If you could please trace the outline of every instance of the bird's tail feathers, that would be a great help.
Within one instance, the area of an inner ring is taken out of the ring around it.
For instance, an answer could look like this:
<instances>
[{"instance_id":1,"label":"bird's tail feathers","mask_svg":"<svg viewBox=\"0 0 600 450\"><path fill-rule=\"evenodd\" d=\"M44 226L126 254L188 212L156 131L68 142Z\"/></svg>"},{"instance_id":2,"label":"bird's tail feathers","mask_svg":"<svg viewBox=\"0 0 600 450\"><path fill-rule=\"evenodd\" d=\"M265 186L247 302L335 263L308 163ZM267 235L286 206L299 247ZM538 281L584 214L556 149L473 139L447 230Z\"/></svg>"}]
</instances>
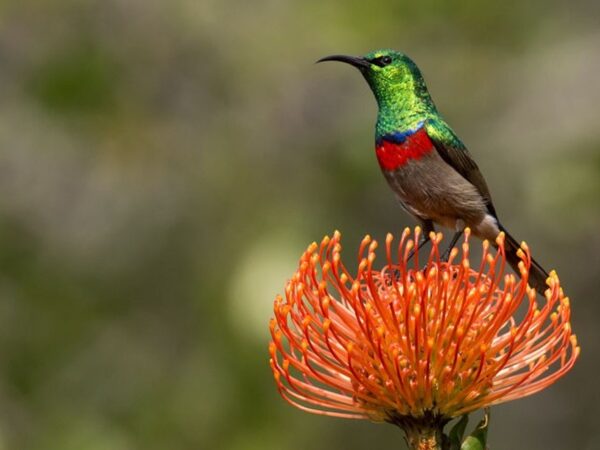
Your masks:
<instances>
[{"instance_id":1,"label":"bird's tail feathers","mask_svg":"<svg viewBox=\"0 0 600 450\"><path fill-rule=\"evenodd\" d=\"M531 260L531 266L529 269L529 285L537 290L542 296L547 288L546 280L549 276L545 269L533 258ZM517 274L520 274L518 264L521 260L517 253L520 248L520 243L513 237L501 226L501 231L505 232L504 248L505 246L506 259L509 264Z\"/></svg>"}]
</instances>

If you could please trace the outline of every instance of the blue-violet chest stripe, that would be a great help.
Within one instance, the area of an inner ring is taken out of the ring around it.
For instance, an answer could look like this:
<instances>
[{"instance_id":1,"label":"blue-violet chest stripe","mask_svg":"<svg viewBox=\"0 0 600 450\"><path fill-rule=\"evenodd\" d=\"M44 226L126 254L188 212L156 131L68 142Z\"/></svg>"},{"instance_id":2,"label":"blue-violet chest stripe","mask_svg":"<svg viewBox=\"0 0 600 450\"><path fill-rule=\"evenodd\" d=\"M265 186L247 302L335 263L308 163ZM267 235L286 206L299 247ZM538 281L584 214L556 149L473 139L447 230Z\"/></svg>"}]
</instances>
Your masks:
<instances>
[{"instance_id":1,"label":"blue-violet chest stripe","mask_svg":"<svg viewBox=\"0 0 600 450\"><path fill-rule=\"evenodd\" d=\"M417 132L423 127L424 121L420 121L415 128L410 130L404 131L398 131L391 133L386 134L380 137L376 140L376 144L381 144L381 141L385 140L386 141L397 144L401 144L405 142L406 139Z\"/></svg>"}]
</instances>

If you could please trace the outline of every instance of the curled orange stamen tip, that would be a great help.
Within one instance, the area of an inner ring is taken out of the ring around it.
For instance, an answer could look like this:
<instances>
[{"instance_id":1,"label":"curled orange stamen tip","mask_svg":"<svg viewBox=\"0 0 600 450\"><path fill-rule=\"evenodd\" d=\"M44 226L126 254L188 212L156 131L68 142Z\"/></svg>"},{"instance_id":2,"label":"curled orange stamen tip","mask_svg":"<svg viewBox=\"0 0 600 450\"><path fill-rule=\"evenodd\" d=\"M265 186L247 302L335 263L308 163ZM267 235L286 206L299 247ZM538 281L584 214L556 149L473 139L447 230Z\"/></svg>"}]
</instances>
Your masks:
<instances>
[{"instance_id":1,"label":"curled orange stamen tip","mask_svg":"<svg viewBox=\"0 0 600 450\"><path fill-rule=\"evenodd\" d=\"M523 250L520 248L519 248L516 253L516 254L520 259L524 259L525 258L525 254Z\"/></svg>"},{"instance_id":2,"label":"curled orange stamen tip","mask_svg":"<svg viewBox=\"0 0 600 450\"><path fill-rule=\"evenodd\" d=\"M465 227L464 232L465 236L470 236L471 232L471 231L470 227Z\"/></svg>"},{"instance_id":3,"label":"curled orange stamen tip","mask_svg":"<svg viewBox=\"0 0 600 450\"><path fill-rule=\"evenodd\" d=\"M388 244L392 242L394 238L392 234L393 233L387 233L386 236L386 243Z\"/></svg>"},{"instance_id":4,"label":"curled orange stamen tip","mask_svg":"<svg viewBox=\"0 0 600 450\"><path fill-rule=\"evenodd\" d=\"M526 242L524 241L522 241L520 245L520 246L524 251L529 252L529 248Z\"/></svg>"},{"instance_id":5,"label":"curled orange stamen tip","mask_svg":"<svg viewBox=\"0 0 600 450\"><path fill-rule=\"evenodd\" d=\"M333 239L336 240L336 241L341 239L341 232L337 230L335 230L333 234Z\"/></svg>"},{"instance_id":6,"label":"curled orange stamen tip","mask_svg":"<svg viewBox=\"0 0 600 450\"><path fill-rule=\"evenodd\" d=\"M275 318L271 318L269 322L269 327L272 333L275 330L277 322Z\"/></svg>"},{"instance_id":7,"label":"curled orange stamen tip","mask_svg":"<svg viewBox=\"0 0 600 450\"><path fill-rule=\"evenodd\" d=\"M415 232L415 234L421 234L422 230L420 226L416 226L414 230Z\"/></svg>"},{"instance_id":8,"label":"curled orange stamen tip","mask_svg":"<svg viewBox=\"0 0 600 450\"><path fill-rule=\"evenodd\" d=\"M276 329L273 337L275 342L277 343L281 342L282 338L282 333L280 329Z\"/></svg>"},{"instance_id":9,"label":"curled orange stamen tip","mask_svg":"<svg viewBox=\"0 0 600 450\"><path fill-rule=\"evenodd\" d=\"M431 350L433 347L435 342L433 338L431 337L430 336L427 340L427 346L428 350Z\"/></svg>"},{"instance_id":10,"label":"curled orange stamen tip","mask_svg":"<svg viewBox=\"0 0 600 450\"><path fill-rule=\"evenodd\" d=\"M432 307L428 309L427 313L430 320L434 318L436 313L436 310Z\"/></svg>"}]
</instances>

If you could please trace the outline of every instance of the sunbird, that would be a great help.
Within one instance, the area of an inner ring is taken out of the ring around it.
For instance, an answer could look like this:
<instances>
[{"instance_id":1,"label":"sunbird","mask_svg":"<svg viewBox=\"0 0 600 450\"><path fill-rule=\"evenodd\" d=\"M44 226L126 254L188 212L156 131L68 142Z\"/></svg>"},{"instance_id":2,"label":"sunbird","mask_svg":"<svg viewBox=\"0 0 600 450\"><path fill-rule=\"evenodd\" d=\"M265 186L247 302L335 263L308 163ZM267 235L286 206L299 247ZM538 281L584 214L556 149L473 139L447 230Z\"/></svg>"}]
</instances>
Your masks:
<instances>
[{"instance_id":1,"label":"sunbird","mask_svg":"<svg viewBox=\"0 0 600 450\"><path fill-rule=\"evenodd\" d=\"M404 209L419 221L423 229L419 246L425 245L436 223L455 231L448 248L441 257L446 260L465 228L469 227L474 235L493 244L501 231L505 233L506 259L519 276L519 244L500 223L486 182L477 165L464 144L440 115L429 93L419 68L409 57L398 51L386 49L374 51L363 56L332 55L322 58L316 62L337 61L352 65L360 71L371 88L378 105L375 139L376 156L384 176ZM532 261L529 276L530 285L543 295L548 274L536 261Z\"/></svg>"}]
</instances>

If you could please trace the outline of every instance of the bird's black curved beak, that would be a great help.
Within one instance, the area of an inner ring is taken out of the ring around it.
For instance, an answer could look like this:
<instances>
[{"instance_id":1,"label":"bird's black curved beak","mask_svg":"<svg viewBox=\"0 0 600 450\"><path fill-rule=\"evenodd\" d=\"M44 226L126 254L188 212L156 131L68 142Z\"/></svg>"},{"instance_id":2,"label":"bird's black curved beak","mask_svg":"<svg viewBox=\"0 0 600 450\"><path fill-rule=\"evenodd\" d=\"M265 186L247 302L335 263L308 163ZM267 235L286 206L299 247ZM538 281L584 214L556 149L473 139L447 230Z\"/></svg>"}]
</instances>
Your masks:
<instances>
[{"instance_id":1,"label":"bird's black curved beak","mask_svg":"<svg viewBox=\"0 0 600 450\"><path fill-rule=\"evenodd\" d=\"M322 58L317 61L317 63L328 61L337 61L346 63L358 68L368 68L372 65L368 60L362 57L357 57L345 55L331 55Z\"/></svg>"}]
</instances>

